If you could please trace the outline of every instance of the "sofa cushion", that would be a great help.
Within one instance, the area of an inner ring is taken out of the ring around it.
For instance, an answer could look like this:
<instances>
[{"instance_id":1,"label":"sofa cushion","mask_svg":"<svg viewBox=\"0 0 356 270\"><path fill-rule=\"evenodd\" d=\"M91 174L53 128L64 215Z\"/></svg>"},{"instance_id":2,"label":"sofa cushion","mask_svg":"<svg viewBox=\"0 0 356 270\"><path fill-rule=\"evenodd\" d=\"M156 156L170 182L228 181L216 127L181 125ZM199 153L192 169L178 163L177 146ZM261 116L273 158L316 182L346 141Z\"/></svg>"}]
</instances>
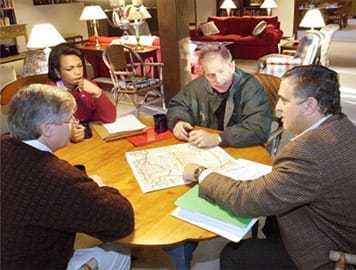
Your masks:
<instances>
[{"instance_id":1,"label":"sofa cushion","mask_svg":"<svg viewBox=\"0 0 356 270\"><path fill-rule=\"evenodd\" d=\"M215 24L219 30L220 34L224 35L228 33L228 29L230 28L228 21L229 17L224 17L210 16L209 18L208 16L208 21L214 21Z\"/></svg>"},{"instance_id":2,"label":"sofa cushion","mask_svg":"<svg viewBox=\"0 0 356 270\"><path fill-rule=\"evenodd\" d=\"M257 36L261 34L265 29L267 25L266 21L263 20L259 22L255 27L252 32L252 34L253 36Z\"/></svg>"},{"instance_id":3,"label":"sofa cushion","mask_svg":"<svg viewBox=\"0 0 356 270\"><path fill-rule=\"evenodd\" d=\"M209 21L209 22L201 24L199 27L204 36L206 36L220 33L219 29L217 27L214 22L215 21Z\"/></svg>"}]
</instances>

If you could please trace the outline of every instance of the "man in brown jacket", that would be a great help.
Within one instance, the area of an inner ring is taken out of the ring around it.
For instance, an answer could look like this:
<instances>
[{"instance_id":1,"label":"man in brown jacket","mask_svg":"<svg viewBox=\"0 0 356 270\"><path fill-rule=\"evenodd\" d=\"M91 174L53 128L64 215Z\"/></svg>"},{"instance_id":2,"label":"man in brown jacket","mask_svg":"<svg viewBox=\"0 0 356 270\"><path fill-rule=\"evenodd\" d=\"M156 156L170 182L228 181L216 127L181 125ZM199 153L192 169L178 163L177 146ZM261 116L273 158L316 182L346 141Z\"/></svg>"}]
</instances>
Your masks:
<instances>
[{"instance_id":1,"label":"man in brown jacket","mask_svg":"<svg viewBox=\"0 0 356 270\"><path fill-rule=\"evenodd\" d=\"M100 180L88 177L86 173L74 167L66 161L58 159L52 152L68 144L74 119L75 101L69 92L46 85L37 84L31 85L20 91L12 100L9 106L9 116L8 120L10 136L1 136L1 269L13 270L18 269L33 269L70 270L77 269L94 256L100 270L116 269L130 269L130 255L112 248L108 249L108 245L74 251L73 247L76 233L81 232L95 237L105 242L114 240L130 234L134 228L134 213L130 202L115 189L102 184Z\"/></svg>"},{"instance_id":2,"label":"man in brown jacket","mask_svg":"<svg viewBox=\"0 0 356 270\"><path fill-rule=\"evenodd\" d=\"M356 254L356 128L341 111L338 76L335 72L325 67L313 65L296 67L283 76L279 92L279 99L276 109L282 118L284 127L296 135L278 154L273 163L273 169L271 173L252 181L237 181L193 165L186 166L184 174L186 178L199 181L199 195L239 214L254 217L276 215L280 235L274 238L245 240L238 243L230 243L223 250L221 256L221 269L333 269L329 257L329 250L336 250Z\"/></svg>"}]
</instances>

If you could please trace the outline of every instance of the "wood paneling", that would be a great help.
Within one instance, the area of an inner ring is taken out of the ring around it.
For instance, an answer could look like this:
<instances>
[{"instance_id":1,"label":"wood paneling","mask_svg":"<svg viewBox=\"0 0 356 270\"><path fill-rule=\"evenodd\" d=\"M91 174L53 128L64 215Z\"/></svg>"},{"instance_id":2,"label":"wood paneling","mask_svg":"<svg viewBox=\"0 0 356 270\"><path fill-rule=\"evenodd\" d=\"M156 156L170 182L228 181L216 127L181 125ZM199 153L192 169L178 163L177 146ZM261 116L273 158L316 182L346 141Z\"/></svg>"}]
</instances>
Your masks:
<instances>
[{"instance_id":1,"label":"wood paneling","mask_svg":"<svg viewBox=\"0 0 356 270\"><path fill-rule=\"evenodd\" d=\"M165 66L164 69L164 85L166 96L166 101L173 97L185 84L189 80L191 75L186 68L188 62L187 55L183 54L179 55L182 48L186 47L189 40L189 24L191 16L192 8L191 6L192 2L188 0L166 0L164 1L157 1L158 17L162 60Z\"/></svg>"}]
</instances>

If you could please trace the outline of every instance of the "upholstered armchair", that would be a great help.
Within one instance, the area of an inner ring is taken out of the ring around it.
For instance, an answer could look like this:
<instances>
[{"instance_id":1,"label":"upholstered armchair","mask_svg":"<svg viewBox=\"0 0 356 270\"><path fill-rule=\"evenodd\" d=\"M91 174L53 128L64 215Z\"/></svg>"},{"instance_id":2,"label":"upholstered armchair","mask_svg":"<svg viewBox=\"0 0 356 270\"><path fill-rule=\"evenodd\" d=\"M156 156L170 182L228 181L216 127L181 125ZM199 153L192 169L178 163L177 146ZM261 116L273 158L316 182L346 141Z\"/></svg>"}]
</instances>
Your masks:
<instances>
[{"instance_id":1,"label":"upholstered armchair","mask_svg":"<svg viewBox=\"0 0 356 270\"><path fill-rule=\"evenodd\" d=\"M318 52L320 44L322 38L319 32L307 32L306 34L300 41L295 54L294 55L274 54L270 54L263 57L259 59L259 72L264 73L271 74L275 76L280 77L288 70L295 66L302 65L306 65L314 63L316 59Z\"/></svg>"},{"instance_id":2,"label":"upholstered armchair","mask_svg":"<svg viewBox=\"0 0 356 270\"><path fill-rule=\"evenodd\" d=\"M320 51L320 64L325 66L329 66L329 50L332 38L334 34L340 27L338 24L329 24L320 29L320 32L323 36L323 38L321 42Z\"/></svg>"}]
</instances>

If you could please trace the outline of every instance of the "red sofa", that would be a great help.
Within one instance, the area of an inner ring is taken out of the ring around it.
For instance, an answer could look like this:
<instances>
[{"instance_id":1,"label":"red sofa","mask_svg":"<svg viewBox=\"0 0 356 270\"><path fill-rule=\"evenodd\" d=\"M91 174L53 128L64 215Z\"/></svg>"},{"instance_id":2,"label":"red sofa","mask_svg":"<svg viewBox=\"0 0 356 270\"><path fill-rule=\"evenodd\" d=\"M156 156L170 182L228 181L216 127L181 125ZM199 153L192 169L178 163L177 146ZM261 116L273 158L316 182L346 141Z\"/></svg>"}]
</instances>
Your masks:
<instances>
[{"instance_id":1,"label":"red sofa","mask_svg":"<svg viewBox=\"0 0 356 270\"><path fill-rule=\"evenodd\" d=\"M239 17L235 16L225 17L220 17L210 16L207 21L213 21L219 30L220 33L206 36L204 36L200 30L191 30L190 33L191 40L196 41L230 41L234 42L229 48L234 58L249 59L257 59L267 54L278 52L278 43L279 43L283 33L280 29L280 25L277 16L249 16ZM258 36L251 35L256 25L262 20L266 21L267 25L264 31Z\"/></svg>"}]
</instances>

